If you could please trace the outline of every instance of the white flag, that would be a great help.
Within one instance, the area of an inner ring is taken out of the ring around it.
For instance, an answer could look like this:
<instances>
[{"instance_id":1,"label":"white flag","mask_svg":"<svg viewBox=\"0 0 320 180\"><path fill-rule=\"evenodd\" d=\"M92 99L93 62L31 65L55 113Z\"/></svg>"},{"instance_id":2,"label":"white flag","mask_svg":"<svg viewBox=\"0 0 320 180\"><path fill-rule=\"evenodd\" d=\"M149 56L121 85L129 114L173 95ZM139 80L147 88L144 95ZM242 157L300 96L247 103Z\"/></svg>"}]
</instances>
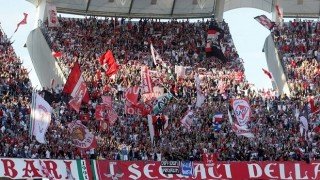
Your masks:
<instances>
[{"instance_id":1,"label":"white flag","mask_svg":"<svg viewBox=\"0 0 320 180\"><path fill-rule=\"evenodd\" d=\"M155 65L157 65L159 63L164 66L165 66L165 65L161 57L155 49L152 44L150 44L151 54Z\"/></svg>"},{"instance_id":2,"label":"white flag","mask_svg":"<svg viewBox=\"0 0 320 180\"><path fill-rule=\"evenodd\" d=\"M48 4L48 12L47 10L48 16L48 26L51 27L57 27L59 25L59 21L58 20L56 6L52 4Z\"/></svg>"},{"instance_id":3,"label":"white flag","mask_svg":"<svg viewBox=\"0 0 320 180\"><path fill-rule=\"evenodd\" d=\"M196 107L201 107L205 100L205 96L202 92L200 85L201 84L201 80L199 76L199 75L195 77L195 82L197 93Z\"/></svg>"},{"instance_id":4,"label":"white flag","mask_svg":"<svg viewBox=\"0 0 320 180\"><path fill-rule=\"evenodd\" d=\"M41 96L35 93L32 96L32 106L30 120L31 124L30 129L31 127L31 136L33 135L39 143L43 143L44 144L46 143L45 139L45 135L50 124L51 120L51 116L52 108L49 104L49 103L44 100Z\"/></svg>"}]
</instances>

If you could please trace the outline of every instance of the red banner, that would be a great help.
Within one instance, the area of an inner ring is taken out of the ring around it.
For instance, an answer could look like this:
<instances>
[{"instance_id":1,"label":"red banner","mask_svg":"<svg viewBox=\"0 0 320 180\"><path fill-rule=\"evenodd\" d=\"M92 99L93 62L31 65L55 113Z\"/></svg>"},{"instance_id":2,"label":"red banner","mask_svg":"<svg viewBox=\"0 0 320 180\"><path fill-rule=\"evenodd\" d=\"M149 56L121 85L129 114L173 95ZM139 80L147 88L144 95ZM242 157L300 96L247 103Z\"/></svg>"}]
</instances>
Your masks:
<instances>
[{"instance_id":1,"label":"red banner","mask_svg":"<svg viewBox=\"0 0 320 180\"><path fill-rule=\"evenodd\" d=\"M146 161L147 162L139 161L115 161L102 160L92 163L94 172L96 179L110 179L114 178L123 179L236 179L240 180L245 179L320 179L320 162L312 162L309 164L303 162L229 162L231 163L223 162L215 163L210 165L206 165L198 163L194 163L194 176L190 177L183 176L179 174L164 174L160 165L160 162Z\"/></svg>"}]
</instances>

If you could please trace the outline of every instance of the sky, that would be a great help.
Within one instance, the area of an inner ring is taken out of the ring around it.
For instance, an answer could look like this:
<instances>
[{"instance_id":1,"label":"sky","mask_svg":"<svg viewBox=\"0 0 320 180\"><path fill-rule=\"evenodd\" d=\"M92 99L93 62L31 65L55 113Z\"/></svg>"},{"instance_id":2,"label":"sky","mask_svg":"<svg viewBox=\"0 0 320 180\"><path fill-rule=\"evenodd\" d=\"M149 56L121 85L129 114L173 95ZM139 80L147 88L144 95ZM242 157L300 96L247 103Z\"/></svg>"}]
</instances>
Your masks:
<instances>
[{"instance_id":1,"label":"sky","mask_svg":"<svg viewBox=\"0 0 320 180\"><path fill-rule=\"evenodd\" d=\"M224 19L229 25L234 43L240 57L244 60L245 74L248 81L254 84L258 89L267 88L271 88L271 82L266 75L262 72L262 68L268 69L267 66L264 53L262 51L265 39L271 32L265 28L252 18L256 16L264 14L271 19L271 14L261 10L250 8L238 8L240 9L231 10L224 13ZM2 28L9 38L12 36L11 40L14 41L13 46L17 55L22 59L24 65L30 72L29 76L31 80L33 87L40 86L40 84L30 58L27 48L23 47L29 34L35 27L35 23L36 9L34 5L24 0L0 0L1 5L0 8L0 22ZM23 18L23 12L28 13L28 24L20 26L20 27L16 33L13 33L17 25Z\"/></svg>"}]
</instances>

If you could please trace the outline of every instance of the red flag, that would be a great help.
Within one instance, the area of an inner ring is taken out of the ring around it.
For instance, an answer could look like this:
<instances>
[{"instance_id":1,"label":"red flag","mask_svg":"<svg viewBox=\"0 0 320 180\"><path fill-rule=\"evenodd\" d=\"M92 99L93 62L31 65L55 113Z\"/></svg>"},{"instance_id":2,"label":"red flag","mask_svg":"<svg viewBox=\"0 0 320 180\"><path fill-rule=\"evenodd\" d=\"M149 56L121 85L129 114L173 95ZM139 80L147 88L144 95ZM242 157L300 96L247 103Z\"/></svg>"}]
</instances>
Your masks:
<instances>
[{"instance_id":1,"label":"red flag","mask_svg":"<svg viewBox=\"0 0 320 180\"><path fill-rule=\"evenodd\" d=\"M60 58L62 55L63 54L59 51L52 51L52 56L56 58Z\"/></svg>"},{"instance_id":2,"label":"red flag","mask_svg":"<svg viewBox=\"0 0 320 180\"><path fill-rule=\"evenodd\" d=\"M272 74L268 71L262 68L263 72L271 79L272 79Z\"/></svg>"},{"instance_id":3,"label":"red flag","mask_svg":"<svg viewBox=\"0 0 320 180\"><path fill-rule=\"evenodd\" d=\"M23 13L24 17L23 20L21 20L17 25L17 29L16 27L15 33L17 31L20 25L28 24L27 23L27 18L28 14L27 13Z\"/></svg>"},{"instance_id":4,"label":"red flag","mask_svg":"<svg viewBox=\"0 0 320 180\"><path fill-rule=\"evenodd\" d=\"M73 68L72 69L70 74L64 87L63 92L72 96L72 98L69 102L69 105L78 112L80 112L79 111L82 101L86 103L88 103L89 99L89 95L86 84L81 74L81 72L80 67L78 63L75 63Z\"/></svg>"},{"instance_id":5,"label":"red flag","mask_svg":"<svg viewBox=\"0 0 320 180\"><path fill-rule=\"evenodd\" d=\"M140 88L137 86L132 87L128 88L125 94L125 96L126 100L130 102L133 105L137 105L138 101L139 92Z\"/></svg>"},{"instance_id":6,"label":"red flag","mask_svg":"<svg viewBox=\"0 0 320 180\"><path fill-rule=\"evenodd\" d=\"M100 57L99 61L100 63L106 71L106 75L110 77L111 76L116 73L117 73L118 69L119 69L119 65L117 64L115 59L111 51L109 49L107 52Z\"/></svg>"}]
</instances>

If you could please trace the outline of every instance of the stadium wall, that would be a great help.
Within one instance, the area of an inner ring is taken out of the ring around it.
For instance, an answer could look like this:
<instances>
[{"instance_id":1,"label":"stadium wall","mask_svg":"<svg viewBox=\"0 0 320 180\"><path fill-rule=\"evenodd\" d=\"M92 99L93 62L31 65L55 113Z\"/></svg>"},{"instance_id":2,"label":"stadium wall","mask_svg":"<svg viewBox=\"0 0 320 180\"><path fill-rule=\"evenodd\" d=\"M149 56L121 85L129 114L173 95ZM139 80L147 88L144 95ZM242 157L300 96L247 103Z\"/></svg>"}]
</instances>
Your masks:
<instances>
[{"instance_id":1,"label":"stadium wall","mask_svg":"<svg viewBox=\"0 0 320 180\"><path fill-rule=\"evenodd\" d=\"M274 89L278 89L279 93L282 94L286 94L289 96L290 96L290 92L289 87L287 81L286 75L285 75L281 61L279 58L278 52L276 48L271 34L265 39L264 49L263 49L265 53L267 63L269 71L271 72L274 80L272 83Z\"/></svg>"},{"instance_id":2,"label":"stadium wall","mask_svg":"<svg viewBox=\"0 0 320 180\"><path fill-rule=\"evenodd\" d=\"M60 67L53 56L48 44L39 27L31 31L27 39L27 47L34 67L39 80L42 87L51 87L51 80L54 79L55 83L55 85L64 85L66 81L66 79Z\"/></svg>"}]
</instances>

